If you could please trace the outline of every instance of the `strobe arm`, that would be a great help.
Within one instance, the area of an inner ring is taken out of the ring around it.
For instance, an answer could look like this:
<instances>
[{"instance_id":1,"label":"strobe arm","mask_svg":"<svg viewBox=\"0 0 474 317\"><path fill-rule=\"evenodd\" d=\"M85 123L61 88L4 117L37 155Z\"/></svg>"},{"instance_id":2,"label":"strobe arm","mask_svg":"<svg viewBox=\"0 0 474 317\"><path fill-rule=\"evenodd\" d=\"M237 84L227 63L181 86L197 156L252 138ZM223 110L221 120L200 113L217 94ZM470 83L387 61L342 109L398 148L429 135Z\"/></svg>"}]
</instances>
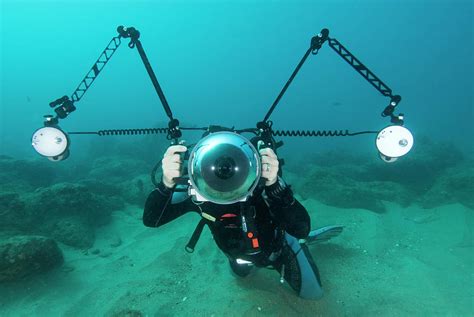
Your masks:
<instances>
[{"instance_id":1,"label":"strobe arm","mask_svg":"<svg viewBox=\"0 0 474 317\"><path fill-rule=\"evenodd\" d=\"M122 26L118 26L117 30L121 37L128 38L132 41L127 45L131 48L136 47L139 54L150 78L157 94L169 119L170 119L168 126L169 130L167 138L172 139L177 143L177 139L181 137L182 133L179 127L179 121L174 118L170 107L162 89L157 79L142 45L139 39L140 34L139 31L132 27L126 28Z\"/></svg>"},{"instance_id":2,"label":"strobe arm","mask_svg":"<svg viewBox=\"0 0 474 317\"><path fill-rule=\"evenodd\" d=\"M55 100L50 103L50 107L54 109L56 116L50 115L46 115L44 121L44 127L35 131L32 137L32 144L35 150L40 154L54 161L59 161L65 159L69 154L69 140L68 135L58 127L59 119L64 119L71 113L76 110L75 102L79 102L95 80L121 44L121 38L130 38L128 46L132 49L136 47L166 113L170 120L168 126L167 133L167 138L177 144L181 135L181 131L179 125L179 121L173 117L171 110L143 48L142 44L139 40L140 32L133 27L127 28L120 26L117 28L118 36L113 37L107 46L101 53L96 61L77 87L70 97L64 96Z\"/></svg>"},{"instance_id":3,"label":"strobe arm","mask_svg":"<svg viewBox=\"0 0 474 317\"><path fill-rule=\"evenodd\" d=\"M279 94L262 121L257 124L257 128L265 133L270 134L270 132L264 128L268 128L268 122L271 115L274 110L310 54L316 55L323 44L327 41L332 49L347 62L376 89L383 95L390 98L390 103L384 110L381 115L384 117L390 116L392 124L403 125L403 114L395 115L393 114L396 107L401 100L401 96L392 94L392 90L362 63L337 40L329 37L329 29L322 29L320 33L311 39L310 47L309 47Z\"/></svg>"},{"instance_id":4,"label":"strobe arm","mask_svg":"<svg viewBox=\"0 0 474 317\"><path fill-rule=\"evenodd\" d=\"M262 122L268 122L271 115L283 96L301 68L306 61L311 52L314 56L316 54L327 39L329 32L327 29L323 29L318 35L312 38L310 47L307 50L288 80L275 100L265 116Z\"/></svg>"},{"instance_id":5,"label":"strobe arm","mask_svg":"<svg viewBox=\"0 0 474 317\"><path fill-rule=\"evenodd\" d=\"M76 110L74 103L79 101L87 91L118 48L121 43L120 35L112 38L107 47L103 50L94 64L71 95L72 97L64 96L50 103L50 107L55 108L54 110L57 116L56 120L65 118L72 112Z\"/></svg>"},{"instance_id":6,"label":"strobe arm","mask_svg":"<svg viewBox=\"0 0 474 317\"><path fill-rule=\"evenodd\" d=\"M138 30L132 27L127 28L120 26L117 28L118 36L113 37L105 49L101 53L99 57L74 91L70 97L66 95L51 102L50 107L54 108L57 117L45 116L45 126L49 126L56 125L60 119L64 119L72 112L76 110L75 102L79 102L95 80L121 44L121 38L130 38L128 46L132 49L136 47L149 76L158 95L165 111L170 120L169 122L168 139L172 139L176 140L181 137L181 133L178 120L174 118L172 112L162 89L151 66L143 47L139 39L140 33Z\"/></svg>"},{"instance_id":7,"label":"strobe arm","mask_svg":"<svg viewBox=\"0 0 474 317\"><path fill-rule=\"evenodd\" d=\"M328 43L331 48L350 65L377 90L384 96L389 97L390 101L389 105L385 108L381 115L384 117L391 116L391 122L398 125L403 125L403 114L395 115L393 114L395 107L399 104L401 100L401 96L392 94L392 90L350 52L337 40L333 38L328 38Z\"/></svg>"},{"instance_id":8,"label":"strobe arm","mask_svg":"<svg viewBox=\"0 0 474 317\"><path fill-rule=\"evenodd\" d=\"M275 141L273 135L286 136L290 135L299 136L335 136L356 135L368 133L373 133L373 131L364 131L360 133L351 134L347 131L332 132L322 131L272 131L272 123L269 119L272 113L293 80L307 59L310 53L316 55L324 43L328 41L331 48L348 63L376 89L383 95L390 98L390 103L385 108L381 114L384 117L390 117L390 121L395 125L386 128L379 132L376 139L376 145L381 158L387 162L393 162L398 158L408 153L413 145L413 137L410 131L403 127L404 119L403 114L394 115L394 110L401 100L400 95L393 95L392 90L363 64L338 41L329 37L329 29L323 29L319 34L311 39L311 44L272 105L265 116L263 120L257 123L257 129L259 137L267 146L274 147Z\"/></svg>"},{"instance_id":9,"label":"strobe arm","mask_svg":"<svg viewBox=\"0 0 474 317\"><path fill-rule=\"evenodd\" d=\"M271 115L283 96L303 65L306 61L308 57L311 53L314 55L318 53L319 50L327 39L329 32L327 29L323 29L319 34L311 39L311 43L309 48L308 48L300 61L275 100L266 114L263 120L257 123L257 129L259 132L260 138L265 144L265 146L269 147L275 150L278 147L284 144L281 142L276 142L273 137L272 123L269 119Z\"/></svg>"}]
</instances>

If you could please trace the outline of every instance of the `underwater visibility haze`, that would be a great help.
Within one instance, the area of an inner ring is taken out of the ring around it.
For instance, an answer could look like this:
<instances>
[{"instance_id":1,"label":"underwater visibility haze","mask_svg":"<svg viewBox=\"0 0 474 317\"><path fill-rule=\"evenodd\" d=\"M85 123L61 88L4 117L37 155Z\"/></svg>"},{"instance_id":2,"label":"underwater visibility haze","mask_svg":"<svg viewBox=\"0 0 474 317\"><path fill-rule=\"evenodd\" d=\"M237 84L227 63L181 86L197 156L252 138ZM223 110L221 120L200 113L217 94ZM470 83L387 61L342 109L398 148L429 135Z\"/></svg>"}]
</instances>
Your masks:
<instances>
[{"instance_id":1,"label":"underwater visibility haze","mask_svg":"<svg viewBox=\"0 0 474 317\"><path fill-rule=\"evenodd\" d=\"M472 316L474 312L474 205L473 2L468 0L206 1L90 1L0 0L0 316L401 316Z\"/></svg>"}]
</instances>

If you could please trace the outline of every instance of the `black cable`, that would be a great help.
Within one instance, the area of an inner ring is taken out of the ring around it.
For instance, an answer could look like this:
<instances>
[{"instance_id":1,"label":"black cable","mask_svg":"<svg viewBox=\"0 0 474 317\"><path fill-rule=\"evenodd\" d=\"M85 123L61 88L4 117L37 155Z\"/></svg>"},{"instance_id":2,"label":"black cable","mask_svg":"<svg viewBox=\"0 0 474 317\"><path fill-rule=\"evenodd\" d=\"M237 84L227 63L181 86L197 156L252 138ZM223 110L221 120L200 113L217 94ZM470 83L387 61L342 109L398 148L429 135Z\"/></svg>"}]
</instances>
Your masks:
<instances>
[{"instance_id":1,"label":"black cable","mask_svg":"<svg viewBox=\"0 0 474 317\"><path fill-rule=\"evenodd\" d=\"M163 134L168 132L168 128L138 128L136 129L108 129L96 131L88 131L72 132L68 132L69 135L97 135L101 136L122 135L140 135L159 134ZM195 128L179 128L182 130L197 130L206 131L208 128L201 128L197 127Z\"/></svg>"},{"instance_id":2,"label":"black cable","mask_svg":"<svg viewBox=\"0 0 474 317\"><path fill-rule=\"evenodd\" d=\"M334 131L326 130L273 130L272 133L273 136L288 137L326 137L353 136L363 134L375 134L379 131L365 131L350 133L349 130L332 130Z\"/></svg>"},{"instance_id":3,"label":"black cable","mask_svg":"<svg viewBox=\"0 0 474 317\"><path fill-rule=\"evenodd\" d=\"M364 134L377 134L381 131L361 131L359 132L349 133L348 136L354 136Z\"/></svg>"},{"instance_id":4,"label":"black cable","mask_svg":"<svg viewBox=\"0 0 474 317\"><path fill-rule=\"evenodd\" d=\"M276 130L272 130L272 136L289 137L325 137L354 136L364 134L377 134L379 131L361 131L352 133L347 130ZM71 135L81 135L92 134L102 136L109 136L114 135L118 136L127 135L139 135L160 134L164 134L168 132L168 128L141 128L137 129L115 129L101 130L94 132L67 132ZM247 132L252 133L257 133L256 128L250 128L246 129L236 130L234 132L241 133ZM207 131L207 128L193 127L195 128L179 128L182 130L194 130Z\"/></svg>"},{"instance_id":5,"label":"black cable","mask_svg":"<svg viewBox=\"0 0 474 317\"><path fill-rule=\"evenodd\" d=\"M105 136L114 135L135 135L156 134L164 134L168 132L168 128L143 128L139 129L116 129L100 130L96 133L100 136L102 136L107 135Z\"/></svg>"},{"instance_id":6,"label":"black cable","mask_svg":"<svg viewBox=\"0 0 474 317\"><path fill-rule=\"evenodd\" d=\"M187 128L180 127L181 130L195 130L206 131L209 129L204 127L199 127Z\"/></svg>"},{"instance_id":7,"label":"black cable","mask_svg":"<svg viewBox=\"0 0 474 317\"><path fill-rule=\"evenodd\" d=\"M99 132L95 131L96 132L68 132L69 135L84 135L88 134L99 135Z\"/></svg>"}]
</instances>

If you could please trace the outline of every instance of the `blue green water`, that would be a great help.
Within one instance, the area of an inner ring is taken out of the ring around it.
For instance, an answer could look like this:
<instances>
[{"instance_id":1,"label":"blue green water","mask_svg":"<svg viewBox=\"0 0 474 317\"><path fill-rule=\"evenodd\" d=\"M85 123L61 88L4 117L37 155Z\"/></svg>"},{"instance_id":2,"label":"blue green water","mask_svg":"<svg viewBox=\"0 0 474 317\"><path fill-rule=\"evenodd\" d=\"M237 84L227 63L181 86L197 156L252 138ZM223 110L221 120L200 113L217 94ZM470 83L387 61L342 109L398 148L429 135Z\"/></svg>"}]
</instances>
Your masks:
<instances>
[{"instance_id":1,"label":"blue green water","mask_svg":"<svg viewBox=\"0 0 474 317\"><path fill-rule=\"evenodd\" d=\"M74 205L63 199L64 208L73 208L92 200L88 214L97 206L108 208L105 214L128 215L124 210L133 209L134 228L122 227L129 218L108 219L126 245L150 254L149 245L127 242L164 239L158 231L144 231L139 220L142 204L150 185L147 175L168 144L164 136L128 137L71 136L71 156L67 161L53 164L35 153L31 146L31 134L42 126L43 115L53 113L48 103L64 95L71 94L121 25L138 28L140 39L175 116L186 126L206 126L213 124L239 128L253 128L265 114L309 46L311 38L325 28L396 93L403 97L396 111L405 114L405 125L415 136L414 150L393 165L383 164L378 158L373 135L341 138L287 138L280 152L287 162L288 176L301 200L310 211L315 226L339 222L349 227L347 235L331 247L316 249L329 292L321 303L304 303L279 290L274 298L258 285L264 278L242 285L224 277L216 283L220 295L231 282L223 301L229 307L214 310L191 301L202 285L182 289L170 282L169 288L180 295L174 298L155 290L143 295L130 285L130 308L151 315L235 315L264 313L268 305L267 315L364 315L472 315L473 278L472 239L474 181L472 160L474 127L473 2L468 0L306 1L26 1L0 0L0 169L2 236L37 234L47 236L49 222L36 231L33 222L22 225L13 219L42 210L61 220L61 206L44 203L50 196L80 192L87 188L88 193ZM390 123L379 115L389 102L325 44L318 54L309 57L271 117L276 129L380 130ZM77 110L59 124L66 131L94 131L105 129L165 127L168 120L136 50L127 47L128 41L124 41L82 100L76 104ZM89 274L80 252L91 252L106 234L98 230L85 247L64 246L56 237L65 253L61 276L51 275L0 285L6 300L0 300L0 315L111 315L128 305L93 306L91 296L106 297L103 292L95 292L92 284L108 279L106 274L79 287L69 303L64 299L55 311L40 302L50 302L56 292L71 292L65 286ZM382 272L365 265L365 260L340 260L362 245L378 262L388 245L408 245L400 259L391 253ZM399 282L391 293L391 280L374 282L376 275L364 279L352 265L393 277L405 274L405 281L420 279L422 286ZM167 267L184 265L178 250L172 265L159 269L159 262L139 261L125 248L110 256L138 261L142 274L151 265L164 275ZM218 263L220 257L209 238L206 253L223 276L228 273L226 263ZM121 283L145 287L136 276L116 266ZM419 231L424 240L435 239L446 229L446 238L435 245L424 244L413 232ZM194 225L194 217L178 236L180 249ZM26 285L36 291L20 300L13 295ZM204 276L214 273L205 263L193 260ZM344 287L344 278L364 286L357 289L359 301L354 289ZM111 268L94 261L89 269L105 272ZM237 289L244 306L234 304L231 293ZM74 281L68 280L67 267L75 267ZM197 142L197 134L184 134L189 143ZM357 238L359 221L367 240ZM187 307L171 304L186 297ZM408 241L392 241L393 236L407 237ZM408 309L396 308L408 301ZM135 232L133 238L120 230ZM331 275L332 264L339 273ZM52 286L40 288L46 280ZM146 307L148 297L155 303ZM453 275L449 281L438 278ZM367 295L379 296L373 302ZM430 290L424 298L422 288ZM387 244L373 241L387 239ZM443 252L451 256L443 259ZM79 307L91 305L89 310Z\"/></svg>"},{"instance_id":2,"label":"blue green water","mask_svg":"<svg viewBox=\"0 0 474 317\"><path fill-rule=\"evenodd\" d=\"M339 40L403 99L398 109L406 115L406 125L416 133L430 134L435 138L452 139L464 147L471 144L464 136L472 133L472 95L473 47L472 2L463 1L207 1L3 1L2 6L2 73L2 112L1 143L3 152L20 152L24 155L35 155L17 144L29 137L32 130L41 125L42 115L49 113L47 103L63 95L71 93L116 31L118 25L133 26L140 30L142 42L176 116L182 121L199 125L216 124L253 127L262 118L307 48L311 37L328 27L331 36ZM317 57L310 57L272 118L278 127L313 129L378 129L389 123L378 116L388 102L326 46ZM149 126L167 119L136 52L123 45L78 107L78 111L63 124L70 130ZM322 143L318 140L309 144L316 147Z\"/></svg>"}]
</instances>

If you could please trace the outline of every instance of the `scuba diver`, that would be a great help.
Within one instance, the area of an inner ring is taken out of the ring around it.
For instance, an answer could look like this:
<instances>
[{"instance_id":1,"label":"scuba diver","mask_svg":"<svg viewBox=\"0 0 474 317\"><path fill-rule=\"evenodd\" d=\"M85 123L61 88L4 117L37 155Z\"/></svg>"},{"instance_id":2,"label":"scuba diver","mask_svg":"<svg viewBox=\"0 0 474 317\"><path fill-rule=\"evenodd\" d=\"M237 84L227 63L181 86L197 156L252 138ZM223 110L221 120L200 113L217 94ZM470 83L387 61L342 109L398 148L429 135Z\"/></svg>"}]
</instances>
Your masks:
<instances>
[{"instance_id":1,"label":"scuba diver","mask_svg":"<svg viewBox=\"0 0 474 317\"><path fill-rule=\"evenodd\" d=\"M342 227L330 226L310 232L310 217L304 206L294 197L291 189L278 174L279 170L279 159L271 148L259 149L261 180L247 201L222 204L207 201L199 203L195 202L190 195L173 191L180 185L175 182L183 175L183 155L188 149L183 145L172 145L166 151L162 160L162 178L158 185L149 195L145 203L143 222L146 227L159 227L191 211L200 213L202 217L201 223L208 225L217 245L228 258L231 269L239 277L246 277L254 267L265 267L274 269L280 273L280 283L286 280L291 287L302 299L320 299L323 294L319 272L306 244L301 242L307 241L326 240L342 231ZM221 149L216 151L211 168L220 180L228 181L236 177L231 170L240 171L246 164L240 164L240 170L236 166L228 165L229 161L238 161L237 154L231 154L232 150L222 145ZM251 210L250 215L244 210ZM197 240L193 242L192 251ZM220 189L226 186L221 183ZM222 163L223 159L228 161Z\"/></svg>"},{"instance_id":2,"label":"scuba diver","mask_svg":"<svg viewBox=\"0 0 474 317\"><path fill-rule=\"evenodd\" d=\"M151 178L155 188L149 195L145 204L143 222L147 227L159 227L190 211L196 212L202 217L185 249L192 253L205 224L209 227L217 245L228 258L232 270L237 276L246 277L254 267L265 267L274 269L280 273L280 283L287 281L300 297L310 299L319 299L323 294L318 270L306 244L321 241L326 241L342 232L342 226L330 226L310 231L310 215L300 202L294 198L292 190L282 178L281 164L275 151L283 142L276 142L272 137L349 137L368 134L376 135L375 145L382 160L391 164L410 151L414 143L413 135L404 126L404 114L394 112L402 97L396 94L336 39L329 36L329 30L325 28L311 38L310 45L263 119L257 123L256 128L236 129L216 126L202 127L182 127L174 116L153 70L140 40L140 32L133 27L117 26L118 35L114 36L72 94L63 96L50 102L49 106L54 109L55 115L44 115L44 126L35 131L31 140L32 147L41 155L56 163L69 157L70 135L126 136L167 133L167 140L173 140L174 144L168 148L161 163L163 174L160 182L155 177L159 164L152 169ZM300 69L310 55L316 55L326 41L334 52L343 59L379 92L390 100L380 116L389 118L390 124L380 131L318 130L273 130L270 117ZM76 110L76 106L109 61L124 39L131 39L127 46L132 49L136 48L169 120L168 127L66 132L60 128L58 121L66 118ZM193 148L188 158L187 171L184 164L189 149L180 143L183 130L206 131L203 137ZM247 140L240 133L254 133L257 139Z\"/></svg>"}]
</instances>

